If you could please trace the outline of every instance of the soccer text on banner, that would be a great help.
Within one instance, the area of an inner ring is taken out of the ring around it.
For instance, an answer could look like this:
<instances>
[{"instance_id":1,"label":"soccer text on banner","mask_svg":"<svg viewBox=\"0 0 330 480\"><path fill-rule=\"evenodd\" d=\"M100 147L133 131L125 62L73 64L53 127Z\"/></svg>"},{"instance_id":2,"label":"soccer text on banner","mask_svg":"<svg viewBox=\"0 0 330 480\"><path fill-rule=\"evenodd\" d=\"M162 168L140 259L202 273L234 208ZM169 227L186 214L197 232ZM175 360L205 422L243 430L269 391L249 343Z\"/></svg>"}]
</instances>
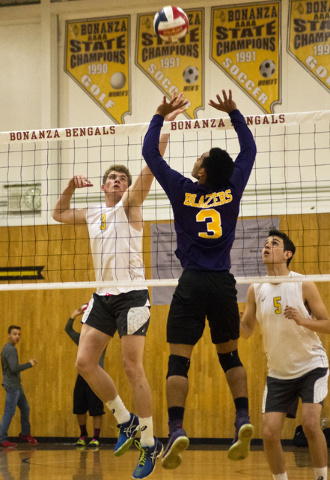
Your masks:
<instances>
[{"instance_id":1,"label":"soccer text on banner","mask_svg":"<svg viewBox=\"0 0 330 480\"><path fill-rule=\"evenodd\" d=\"M130 16L125 16L66 21L66 41L65 70L88 95L118 124L123 123L124 115L131 113L130 108L131 103L130 96Z\"/></svg>"},{"instance_id":2,"label":"soccer text on banner","mask_svg":"<svg viewBox=\"0 0 330 480\"><path fill-rule=\"evenodd\" d=\"M289 53L315 78L329 91L330 89L330 2L326 0L324 1L291 1L289 13Z\"/></svg>"},{"instance_id":3,"label":"soccer text on banner","mask_svg":"<svg viewBox=\"0 0 330 480\"><path fill-rule=\"evenodd\" d=\"M277 1L272 3L260 3L218 7L212 7L212 23L211 60L225 72L243 91L247 93L254 102L266 113L272 113L274 104L281 103L281 71L280 42L280 5Z\"/></svg>"},{"instance_id":4,"label":"soccer text on banner","mask_svg":"<svg viewBox=\"0 0 330 480\"><path fill-rule=\"evenodd\" d=\"M163 93L170 97L177 92L183 92L190 102L185 113L188 118L197 118L197 111L204 107L204 44L203 40L204 30L204 9L185 10L189 20L189 29L187 35L175 43L166 43L155 34L153 27L154 14L144 14L138 15L136 58L136 64Z\"/></svg>"}]
</instances>

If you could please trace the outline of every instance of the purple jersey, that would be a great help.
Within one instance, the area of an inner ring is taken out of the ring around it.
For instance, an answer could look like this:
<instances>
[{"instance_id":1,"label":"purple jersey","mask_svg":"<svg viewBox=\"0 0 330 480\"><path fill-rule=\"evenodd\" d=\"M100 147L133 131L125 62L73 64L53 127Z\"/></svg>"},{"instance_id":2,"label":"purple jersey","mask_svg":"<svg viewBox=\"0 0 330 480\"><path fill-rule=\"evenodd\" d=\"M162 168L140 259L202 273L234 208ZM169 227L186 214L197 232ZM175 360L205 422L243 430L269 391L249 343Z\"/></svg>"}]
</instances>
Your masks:
<instances>
[{"instance_id":1,"label":"purple jersey","mask_svg":"<svg viewBox=\"0 0 330 480\"><path fill-rule=\"evenodd\" d=\"M192 181L170 167L161 156L159 150L159 138L164 119L161 115L154 115L144 140L143 153L145 160L155 177L166 193L171 203L174 214L174 223L177 236L177 246L176 255L180 261L183 268L220 271L230 269L230 253L234 240L240 201L251 172L256 154L256 146L251 132L247 126L244 118L238 110L234 110L229 114L233 125L237 133L240 146L240 152L236 159L233 173L229 181L217 187L212 187Z\"/></svg>"}]
</instances>

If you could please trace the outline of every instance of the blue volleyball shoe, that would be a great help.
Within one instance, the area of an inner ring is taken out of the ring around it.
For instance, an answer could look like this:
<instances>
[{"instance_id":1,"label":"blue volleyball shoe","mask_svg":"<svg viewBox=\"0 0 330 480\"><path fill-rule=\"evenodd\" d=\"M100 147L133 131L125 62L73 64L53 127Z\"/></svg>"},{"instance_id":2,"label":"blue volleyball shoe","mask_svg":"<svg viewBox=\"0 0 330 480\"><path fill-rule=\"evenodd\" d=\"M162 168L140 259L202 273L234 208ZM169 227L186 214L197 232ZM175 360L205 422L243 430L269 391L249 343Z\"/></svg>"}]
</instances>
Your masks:
<instances>
[{"instance_id":1,"label":"blue volleyball shoe","mask_svg":"<svg viewBox=\"0 0 330 480\"><path fill-rule=\"evenodd\" d=\"M158 439L154 437L155 442L154 446L150 447L142 447L136 439L135 443L136 447L140 450L140 455L138 463L133 473L132 479L143 479L149 477L153 472L155 468L156 461L161 455L163 451L163 445Z\"/></svg>"},{"instance_id":2,"label":"blue volleyball shoe","mask_svg":"<svg viewBox=\"0 0 330 480\"><path fill-rule=\"evenodd\" d=\"M118 431L118 435L117 433L118 440L115 446L114 451L115 456L120 456L124 454L129 449L132 444L139 429L139 420L137 416L131 413L131 416L129 421L125 423L117 425Z\"/></svg>"}]
</instances>

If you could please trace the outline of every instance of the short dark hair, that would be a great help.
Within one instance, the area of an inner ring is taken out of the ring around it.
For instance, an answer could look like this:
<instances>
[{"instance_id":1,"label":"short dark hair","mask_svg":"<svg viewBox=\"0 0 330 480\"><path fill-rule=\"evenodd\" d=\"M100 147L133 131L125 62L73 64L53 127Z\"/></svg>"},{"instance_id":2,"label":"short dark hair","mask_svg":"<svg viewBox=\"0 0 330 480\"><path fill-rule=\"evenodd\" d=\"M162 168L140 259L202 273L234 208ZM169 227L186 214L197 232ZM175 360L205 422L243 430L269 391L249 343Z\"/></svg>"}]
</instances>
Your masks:
<instances>
[{"instance_id":1,"label":"short dark hair","mask_svg":"<svg viewBox=\"0 0 330 480\"><path fill-rule=\"evenodd\" d=\"M228 181L231 177L233 173L234 169L234 162L228 153L228 152L217 147L215 147L210 149L209 156L204 157L201 167L205 169L206 175L206 183L215 186L219 185Z\"/></svg>"},{"instance_id":2,"label":"short dark hair","mask_svg":"<svg viewBox=\"0 0 330 480\"><path fill-rule=\"evenodd\" d=\"M295 253L296 248L294 244L290 238L289 239L288 235L283 232L276 229L271 229L268 234L268 237L275 236L279 237L283 240L284 250L284 251L288 251L292 252L292 256L287 260L287 265L288 267Z\"/></svg>"},{"instance_id":3,"label":"short dark hair","mask_svg":"<svg viewBox=\"0 0 330 480\"><path fill-rule=\"evenodd\" d=\"M21 327L14 325L10 325L12 326L9 326L8 330L8 334L10 334L13 329L16 329L21 330Z\"/></svg>"},{"instance_id":4,"label":"short dark hair","mask_svg":"<svg viewBox=\"0 0 330 480\"><path fill-rule=\"evenodd\" d=\"M129 187L132 183L132 177L127 167L123 165L113 165L109 167L104 174L103 179L103 185L105 184L108 176L111 171L114 171L124 173L127 177L128 181L128 185Z\"/></svg>"}]
</instances>

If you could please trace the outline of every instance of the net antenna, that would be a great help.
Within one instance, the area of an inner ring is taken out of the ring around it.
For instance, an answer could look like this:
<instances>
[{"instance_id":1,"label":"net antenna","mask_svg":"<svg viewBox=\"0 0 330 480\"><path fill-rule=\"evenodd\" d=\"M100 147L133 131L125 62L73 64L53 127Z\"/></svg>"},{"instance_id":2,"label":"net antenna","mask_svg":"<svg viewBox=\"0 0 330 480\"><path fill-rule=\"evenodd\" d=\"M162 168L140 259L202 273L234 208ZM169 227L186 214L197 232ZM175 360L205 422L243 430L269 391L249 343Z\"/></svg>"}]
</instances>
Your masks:
<instances>
[{"instance_id":1,"label":"net antenna","mask_svg":"<svg viewBox=\"0 0 330 480\"><path fill-rule=\"evenodd\" d=\"M92 208L105 202L101 187L103 174L111 164L127 165L135 181L145 163L141 154L143 139L149 124L120 125L9 132L0 132L0 291L15 290L98 288L106 283L96 281L87 225L82 224L66 225L55 222L51 216L57 199L73 175L82 174L93 183L93 187L76 190L71 202L73 208ZM296 245L297 251L290 267L304 276L296 278L277 277L277 282L298 281L329 281L330 219L330 111L246 116L247 123L255 138L257 146L256 163L243 196L235 240L232 251L232 269L238 285L269 282L261 261L261 251L270 226L276 226L287 233ZM143 255L146 280L132 280L124 283L115 278L107 286L131 286L134 282L134 287L176 286L181 269L174 253L176 247L172 210L166 195L155 180L142 208L144 222ZM171 167L189 177L193 164L198 156L216 145L226 149L234 159L239 152L237 137L228 117L192 120L180 120L165 123L162 132L170 134L170 140L164 157Z\"/></svg>"}]
</instances>

